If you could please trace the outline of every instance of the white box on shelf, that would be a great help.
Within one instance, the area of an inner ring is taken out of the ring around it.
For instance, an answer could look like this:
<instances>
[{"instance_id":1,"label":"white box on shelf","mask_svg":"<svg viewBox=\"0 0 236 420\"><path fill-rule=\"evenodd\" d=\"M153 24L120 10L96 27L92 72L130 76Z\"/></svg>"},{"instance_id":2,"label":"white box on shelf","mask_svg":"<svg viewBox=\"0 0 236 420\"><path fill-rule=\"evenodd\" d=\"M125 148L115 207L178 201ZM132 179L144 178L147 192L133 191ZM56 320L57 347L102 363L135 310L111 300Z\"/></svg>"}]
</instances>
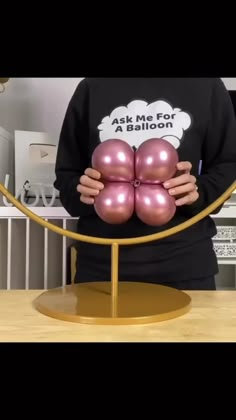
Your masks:
<instances>
[{"instance_id":1,"label":"white box on shelf","mask_svg":"<svg viewBox=\"0 0 236 420\"><path fill-rule=\"evenodd\" d=\"M35 191L38 191L38 185L43 185L47 195L49 197L53 195L53 185L55 178L55 168L57 145L53 143L48 134L44 132L23 131L17 130L15 132L15 189L16 195L27 184L32 186L28 191L28 197L35 197ZM34 185L36 186L36 190L35 190ZM58 196L57 192L56 196Z\"/></svg>"},{"instance_id":2,"label":"white box on shelf","mask_svg":"<svg viewBox=\"0 0 236 420\"><path fill-rule=\"evenodd\" d=\"M9 132L2 127L0 127L0 181L4 186L6 174L10 174L9 190L14 193L14 136ZM0 197L0 205L2 205L2 197Z\"/></svg>"}]
</instances>

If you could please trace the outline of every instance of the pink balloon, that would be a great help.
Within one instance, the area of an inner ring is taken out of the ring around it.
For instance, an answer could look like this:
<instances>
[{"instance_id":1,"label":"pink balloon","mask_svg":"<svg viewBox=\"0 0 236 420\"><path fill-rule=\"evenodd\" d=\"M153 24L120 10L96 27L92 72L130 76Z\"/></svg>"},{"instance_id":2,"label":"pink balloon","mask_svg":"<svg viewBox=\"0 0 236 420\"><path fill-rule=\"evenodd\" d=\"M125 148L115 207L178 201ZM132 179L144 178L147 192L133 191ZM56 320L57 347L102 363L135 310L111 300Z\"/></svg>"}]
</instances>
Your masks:
<instances>
[{"instance_id":1,"label":"pink balloon","mask_svg":"<svg viewBox=\"0 0 236 420\"><path fill-rule=\"evenodd\" d=\"M101 173L103 179L107 181L124 182L131 182L134 178L134 152L131 146L127 143L121 140L117 139L111 139L101 143L95 150L92 156L92 167Z\"/></svg>"},{"instance_id":2,"label":"pink balloon","mask_svg":"<svg viewBox=\"0 0 236 420\"><path fill-rule=\"evenodd\" d=\"M146 224L154 226L160 226L165 224L169 222L173 217L176 211L175 200L161 185L156 185L144 184L135 189L135 210L138 218Z\"/></svg>"},{"instance_id":3,"label":"pink balloon","mask_svg":"<svg viewBox=\"0 0 236 420\"><path fill-rule=\"evenodd\" d=\"M136 177L140 182L145 183L159 184L164 182L172 178L175 174L177 170L176 166L178 162L178 155L176 149L168 142L166 140L153 138L148 140L141 144L136 153L135 158L135 173Z\"/></svg>"},{"instance_id":4,"label":"pink balloon","mask_svg":"<svg viewBox=\"0 0 236 420\"><path fill-rule=\"evenodd\" d=\"M117 182L115 183L106 183L104 188L95 199L94 207L96 212L100 218L104 221L108 223L115 224L119 224L124 223L130 219L134 211L134 189L131 183L123 183Z\"/></svg>"},{"instance_id":5,"label":"pink balloon","mask_svg":"<svg viewBox=\"0 0 236 420\"><path fill-rule=\"evenodd\" d=\"M105 186L104 188L95 199L94 207L96 212L101 219L107 223L115 224L119 224L127 222L135 212L140 220L144 223L153 226L160 226L166 224L173 218L176 211L175 200L163 187L162 183L175 176L177 170L176 166L178 162L178 154L174 147L168 142L162 139L155 139L153 138L141 144L136 153L125 141L114 139L107 140L99 145L95 150L92 157L92 167L100 172Z\"/></svg>"}]
</instances>

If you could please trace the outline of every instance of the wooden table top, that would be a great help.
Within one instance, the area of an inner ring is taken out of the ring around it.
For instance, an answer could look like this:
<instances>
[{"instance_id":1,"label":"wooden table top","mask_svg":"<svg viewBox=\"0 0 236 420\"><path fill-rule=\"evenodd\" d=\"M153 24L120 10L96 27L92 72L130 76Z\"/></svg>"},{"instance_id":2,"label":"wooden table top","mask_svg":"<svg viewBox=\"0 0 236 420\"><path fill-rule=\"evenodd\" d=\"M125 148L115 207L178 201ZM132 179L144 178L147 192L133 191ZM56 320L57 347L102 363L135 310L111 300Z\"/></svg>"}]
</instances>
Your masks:
<instances>
[{"instance_id":1,"label":"wooden table top","mask_svg":"<svg viewBox=\"0 0 236 420\"><path fill-rule=\"evenodd\" d=\"M153 324L130 326L101 326L87 325L55 320L37 312L33 306L32 302L42 291L17 291L0 291L0 342L205 342L236 342L236 291L188 292L192 299L192 308L189 313L179 318Z\"/></svg>"}]
</instances>

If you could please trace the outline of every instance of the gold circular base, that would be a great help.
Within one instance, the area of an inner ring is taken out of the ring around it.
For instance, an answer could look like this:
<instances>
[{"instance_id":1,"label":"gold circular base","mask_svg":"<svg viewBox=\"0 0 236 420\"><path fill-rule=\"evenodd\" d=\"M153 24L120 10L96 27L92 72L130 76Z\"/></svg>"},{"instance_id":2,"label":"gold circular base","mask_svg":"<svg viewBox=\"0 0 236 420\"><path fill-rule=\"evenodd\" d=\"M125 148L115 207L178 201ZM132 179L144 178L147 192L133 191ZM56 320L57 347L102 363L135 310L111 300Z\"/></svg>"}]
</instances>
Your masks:
<instances>
[{"instance_id":1,"label":"gold circular base","mask_svg":"<svg viewBox=\"0 0 236 420\"><path fill-rule=\"evenodd\" d=\"M61 320L86 324L107 325L126 325L145 324L163 321L181 316L188 312L191 306L191 298L184 292L171 288L154 284L127 282L119 282L119 293L117 299L111 299L111 282L94 282L92 283L83 283L50 290L43 293L36 299L35 306L38 311L47 316Z\"/></svg>"}]
</instances>

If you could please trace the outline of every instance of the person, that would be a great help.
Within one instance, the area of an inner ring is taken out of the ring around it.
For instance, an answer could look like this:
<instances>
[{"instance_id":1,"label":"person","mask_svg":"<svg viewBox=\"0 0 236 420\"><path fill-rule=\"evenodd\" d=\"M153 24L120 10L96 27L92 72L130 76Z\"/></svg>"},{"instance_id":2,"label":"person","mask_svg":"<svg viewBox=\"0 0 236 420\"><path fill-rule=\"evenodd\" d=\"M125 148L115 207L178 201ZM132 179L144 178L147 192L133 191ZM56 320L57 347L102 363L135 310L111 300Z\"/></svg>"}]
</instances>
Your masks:
<instances>
[{"instance_id":1,"label":"person","mask_svg":"<svg viewBox=\"0 0 236 420\"><path fill-rule=\"evenodd\" d=\"M236 124L234 111L229 94L220 78L85 78L78 85L69 103L62 125L58 147L55 171L56 177L54 186L59 192L62 205L72 217L78 217L78 232L85 235L110 238L126 238L152 234L180 224L197 214L217 199L236 179ZM93 152L100 142L115 138L124 140L136 149L143 141L152 138L162 138L170 142L176 148L179 158L176 176L164 184L170 195L175 197L177 209L175 216L168 224L160 227L151 227L141 222L135 215L126 223L119 225L114 225L103 222L97 215L94 208L94 199L104 187L98 172L91 167L91 160ZM184 290L216 290L215 276L218 272L217 257L214 250L213 239L217 231L213 218L210 215L186 230L167 238L146 244L120 247L119 272L119 280L162 284ZM78 251L75 282L110 281L111 259L111 247L102 245L94 245L78 242L76 246Z\"/></svg>"}]
</instances>

